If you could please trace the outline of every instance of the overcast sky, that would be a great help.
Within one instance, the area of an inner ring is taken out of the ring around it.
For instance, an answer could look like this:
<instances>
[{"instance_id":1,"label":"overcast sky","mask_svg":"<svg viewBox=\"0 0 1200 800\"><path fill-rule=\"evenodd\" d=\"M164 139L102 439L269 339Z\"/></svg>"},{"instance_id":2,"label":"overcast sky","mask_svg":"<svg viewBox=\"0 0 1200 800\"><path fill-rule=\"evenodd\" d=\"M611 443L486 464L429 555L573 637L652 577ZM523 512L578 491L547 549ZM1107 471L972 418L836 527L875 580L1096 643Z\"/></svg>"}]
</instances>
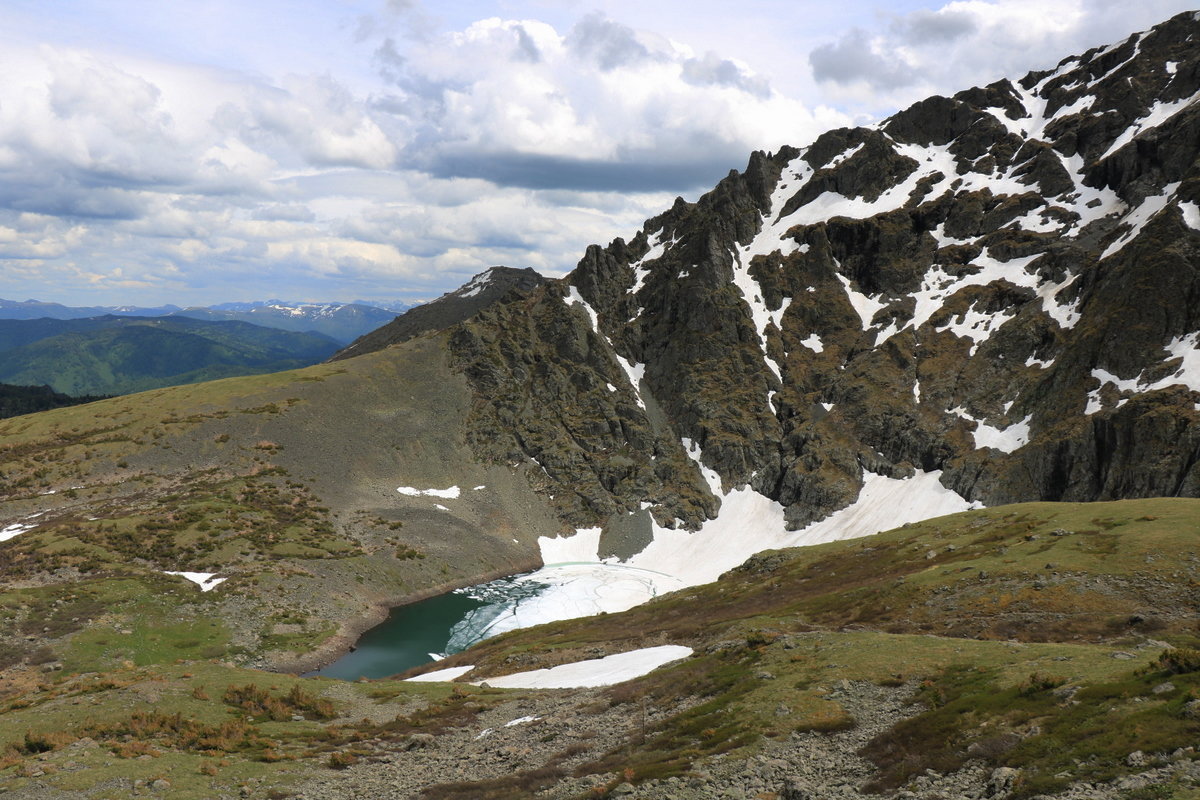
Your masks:
<instances>
[{"instance_id":1,"label":"overcast sky","mask_svg":"<svg viewBox=\"0 0 1200 800\"><path fill-rule=\"evenodd\" d=\"M0 297L76 304L198 304L272 298L300 300L415 299L436 297L490 265L530 266L552 276L571 270L587 245L630 236L678 195L692 200L756 150L806 144L827 128L873 121L932 93L947 93L1056 64L1061 58L1150 27L1189 6L1173 0L1019 0L786 2L782 0L467 0L0 0Z\"/></svg>"}]
</instances>

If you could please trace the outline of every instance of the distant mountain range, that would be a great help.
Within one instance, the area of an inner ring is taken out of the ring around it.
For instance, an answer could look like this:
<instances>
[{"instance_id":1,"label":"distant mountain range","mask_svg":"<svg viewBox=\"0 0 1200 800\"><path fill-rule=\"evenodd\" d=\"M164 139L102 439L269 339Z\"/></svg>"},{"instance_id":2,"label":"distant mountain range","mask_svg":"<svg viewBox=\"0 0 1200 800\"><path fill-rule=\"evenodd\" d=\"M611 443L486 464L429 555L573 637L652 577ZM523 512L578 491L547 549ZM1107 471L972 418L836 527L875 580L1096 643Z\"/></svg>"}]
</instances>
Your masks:
<instances>
[{"instance_id":1,"label":"distant mountain range","mask_svg":"<svg viewBox=\"0 0 1200 800\"><path fill-rule=\"evenodd\" d=\"M171 316L210 320L240 321L282 330L321 333L344 345L394 319L397 314L411 308L411 304L395 301L371 304L364 301L349 303L303 303L278 300L221 303L212 306L183 308L171 304L154 307L124 306L104 306L74 307L34 300L16 301L0 299L0 319L28 320L46 318L62 320L107 316L164 317Z\"/></svg>"},{"instance_id":2,"label":"distant mountain range","mask_svg":"<svg viewBox=\"0 0 1200 800\"><path fill-rule=\"evenodd\" d=\"M319 333L284 331L235 320L200 320L183 317L126 317L110 315L78 319L49 319L0 320L0 382L32 386L49 386L55 391L71 395L121 394L212 379L285 370L309 365L326 359L338 349L338 341Z\"/></svg>"}]
</instances>

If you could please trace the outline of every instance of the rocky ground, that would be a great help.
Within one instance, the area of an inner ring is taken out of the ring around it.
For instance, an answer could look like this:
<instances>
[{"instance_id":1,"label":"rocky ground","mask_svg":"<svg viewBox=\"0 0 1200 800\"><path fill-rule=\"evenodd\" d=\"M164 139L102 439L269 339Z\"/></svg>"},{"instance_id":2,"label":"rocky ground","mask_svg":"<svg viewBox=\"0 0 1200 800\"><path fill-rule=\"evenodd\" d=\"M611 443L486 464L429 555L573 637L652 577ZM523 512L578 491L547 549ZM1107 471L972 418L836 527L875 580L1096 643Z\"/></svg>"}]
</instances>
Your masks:
<instances>
[{"instance_id":1,"label":"rocky ground","mask_svg":"<svg viewBox=\"0 0 1200 800\"><path fill-rule=\"evenodd\" d=\"M611 774L570 777L574 768L599 754L624 746L638 749L643 721L641 708L628 705L608 706L604 690L551 691L503 704L483 714L469 726L438 735L416 734L373 751L362 763L343 771L327 773L296 788L294 796L308 800L345 800L368 797L390 800L424 797L470 798L507 784L513 789L525 780L529 797L578 798L609 791L611 796L664 800L771 800L864 800L882 797L860 788L876 774L873 764L856 754L870 739L921 709L906 702L914 687L883 687L864 681L844 681L830 693L850 711L857 723L853 729L836 733L794 733L784 740L765 740L760 752L752 757L718 756L692 770L689 776L655 780L636 786L615 782L622 776ZM925 800L1005 798L1020 779L1019 770L985 767L981 761L970 761L963 769L944 775L929 771L891 796ZM1200 787L1200 763L1185 759L1154 764L1154 759L1139 753L1130 755L1149 769L1108 784L1080 783L1052 797L1056 800L1121 800L1149 787L1173 785ZM645 708L645 724L651 726L664 716L663 709ZM560 776L542 772L548 762ZM776 713L787 716L791 710L782 705Z\"/></svg>"}]
</instances>

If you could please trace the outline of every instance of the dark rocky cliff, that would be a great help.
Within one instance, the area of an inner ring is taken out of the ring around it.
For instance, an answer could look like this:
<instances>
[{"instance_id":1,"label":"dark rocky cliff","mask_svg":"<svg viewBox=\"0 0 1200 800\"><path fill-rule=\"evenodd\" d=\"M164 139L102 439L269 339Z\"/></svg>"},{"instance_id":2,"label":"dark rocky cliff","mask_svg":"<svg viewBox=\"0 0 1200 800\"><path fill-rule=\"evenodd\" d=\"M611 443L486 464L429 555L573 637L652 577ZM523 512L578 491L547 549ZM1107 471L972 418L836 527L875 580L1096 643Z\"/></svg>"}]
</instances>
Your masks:
<instances>
[{"instance_id":1,"label":"dark rocky cliff","mask_svg":"<svg viewBox=\"0 0 1200 800\"><path fill-rule=\"evenodd\" d=\"M693 204L680 200L632 237L588 250L572 275L510 306L493 308L459 329L451 341L458 364L473 382L476 450L488 460L535 459L545 472L545 489L574 524L595 523L646 504L659 521L695 526L717 505L684 448L720 475L723 489L747 484L785 505L790 525L805 524L855 500L866 471L897 477L941 469L943 484L986 505L1025 500L1092 500L1155 495L1200 495L1200 103L1200 53L1194 45L1200 24L1190 12L1124 42L1065 60L1055 69L923 101L874 127L830 131L805 148L758 154Z\"/></svg>"}]
</instances>

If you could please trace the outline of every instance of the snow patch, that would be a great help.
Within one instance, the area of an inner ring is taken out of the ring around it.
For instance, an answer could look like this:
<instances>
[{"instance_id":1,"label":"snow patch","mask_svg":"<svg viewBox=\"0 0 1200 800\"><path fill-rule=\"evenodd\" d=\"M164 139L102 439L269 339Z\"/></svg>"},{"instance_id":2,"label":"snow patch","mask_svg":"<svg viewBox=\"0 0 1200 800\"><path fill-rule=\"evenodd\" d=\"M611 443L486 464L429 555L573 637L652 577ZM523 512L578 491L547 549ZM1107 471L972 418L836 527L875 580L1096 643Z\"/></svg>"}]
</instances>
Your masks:
<instances>
[{"instance_id":1,"label":"snow patch","mask_svg":"<svg viewBox=\"0 0 1200 800\"><path fill-rule=\"evenodd\" d=\"M593 330L599 334L600 330L597 313L581 295L576 287L572 285L568 287L568 305L580 305L585 311L590 319Z\"/></svg>"},{"instance_id":2,"label":"snow patch","mask_svg":"<svg viewBox=\"0 0 1200 800\"><path fill-rule=\"evenodd\" d=\"M223 577L215 577L215 573L192 572L182 571L166 571L166 574L179 576L197 584L202 592L208 592L215 588L227 579Z\"/></svg>"},{"instance_id":3,"label":"snow patch","mask_svg":"<svg viewBox=\"0 0 1200 800\"><path fill-rule=\"evenodd\" d=\"M820 337L814 332L805 339L801 341L801 344L817 353L823 352L824 346Z\"/></svg>"},{"instance_id":4,"label":"snow patch","mask_svg":"<svg viewBox=\"0 0 1200 800\"><path fill-rule=\"evenodd\" d=\"M492 272L489 270L474 277L471 282L459 290L459 296L464 298L476 296L484 290L492 281Z\"/></svg>"},{"instance_id":5,"label":"snow patch","mask_svg":"<svg viewBox=\"0 0 1200 800\"><path fill-rule=\"evenodd\" d=\"M1150 107L1145 115L1132 123L1108 148L1099 160L1103 160L1119 150L1143 133L1161 125L1175 115L1200 99L1200 91L1191 96L1171 102L1157 101Z\"/></svg>"},{"instance_id":6,"label":"snow patch","mask_svg":"<svg viewBox=\"0 0 1200 800\"><path fill-rule=\"evenodd\" d=\"M1180 185L1177 181L1164 187L1162 194L1147 197L1137 208L1129 212L1121 222L1130 226L1128 231L1110 244L1101 255L1101 261L1117 253L1138 235L1146 224L1166 206Z\"/></svg>"},{"instance_id":7,"label":"snow patch","mask_svg":"<svg viewBox=\"0 0 1200 800\"><path fill-rule=\"evenodd\" d=\"M412 487L402 486L397 488L398 493L408 496L430 496L448 499L457 499L460 495L460 489L457 485L444 489L417 489Z\"/></svg>"},{"instance_id":8,"label":"snow patch","mask_svg":"<svg viewBox=\"0 0 1200 800\"><path fill-rule=\"evenodd\" d=\"M1173 373L1150 383L1144 376L1144 372L1134 379L1123 379L1099 367L1091 371L1091 376L1100 382L1100 387L1089 392L1084 414L1091 415L1103 408L1099 393L1106 384L1111 384L1122 394L1146 393L1177 385L1181 385L1195 392L1200 392L1200 331L1176 337L1164 348L1168 354L1166 361L1179 360L1179 365ZM1119 408L1129 399L1123 396L1114 407Z\"/></svg>"},{"instance_id":9,"label":"snow patch","mask_svg":"<svg viewBox=\"0 0 1200 800\"><path fill-rule=\"evenodd\" d=\"M1193 202L1180 202L1179 207L1186 225L1193 230L1200 231L1200 204Z\"/></svg>"},{"instance_id":10,"label":"snow patch","mask_svg":"<svg viewBox=\"0 0 1200 800\"><path fill-rule=\"evenodd\" d=\"M976 448L992 448L1006 453L1010 453L1027 444L1030 438L1030 423L1032 415L1027 416L1022 421L1011 423L1003 428L994 427L981 420L973 417L960 407L950 411L965 419L975 423L976 427L972 434Z\"/></svg>"},{"instance_id":11,"label":"snow patch","mask_svg":"<svg viewBox=\"0 0 1200 800\"><path fill-rule=\"evenodd\" d=\"M723 493L721 478L717 472L703 463L701 457L702 453L699 445L685 437L680 440L686 453L697 465L714 496L721 497Z\"/></svg>"},{"instance_id":12,"label":"snow patch","mask_svg":"<svg viewBox=\"0 0 1200 800\"><path fill-rule=\"evenodd\" d=\"M465 665L440 669L409 678L404 680L412 682L428 682L451 681L469 672L474 669L474 665Z\"/></svg>"},{"instance_id":13,"label":"snow patch","mask_svg":"<svg viewBox=\"0 0 1200 800\"><path fill-rule=\"evenodd\" d=\"M29 531L36 527L38 523L23 523L19 522L10 525L0 530L0 542L6 541L22 533Z\"/></svg>"},{"instance_id":14,"label":"snow patch","mask_svg":"<svg viewBox=\"0 0 1200 800\"><path fill-rule=\"evenodd\" d=\"M602 528L580 528L572 536L548 537L538 537L538 544L543 562L546 566L596 561Z\"/></svg>"},{"instance_id":15,"label":"snow patch","mask_svg":"<svg viewBox=\"0 0 1200 800\"><path fill-rule=\"evenodd\" d=\"M666 664L690 656L693 651L689 647L677 645L662 645L594 659L560 665L552 668L535 670L487 679L489 686L501 688L538 688L553 689L594 687L611 685L642 676Z\"/></svg>"},{"instance_id":16,"label":"snow patch","mask_svg":"<svg viewBox=\"0 0 1200 800\"><path fill-rule=\"evenodd\" d=\"M851 304L862 320L862 329L867 332L871 327L871 321L877 311L886 307L886 303L881 302L853 289L850 280L839 273L836 276L843 285Z\"/></svg>"},{"instance_id":17,"label":"snow patch","mask_svg":"<svg viewBox=\"0 0 1200 800\"><path fill-rule=\"evenodd\" d=\"M540 720L540 717L532 716L523 716L509 721L504 724L504 727L513 727L518 725L525 724Z\"/></svg>"}]
</instances>

